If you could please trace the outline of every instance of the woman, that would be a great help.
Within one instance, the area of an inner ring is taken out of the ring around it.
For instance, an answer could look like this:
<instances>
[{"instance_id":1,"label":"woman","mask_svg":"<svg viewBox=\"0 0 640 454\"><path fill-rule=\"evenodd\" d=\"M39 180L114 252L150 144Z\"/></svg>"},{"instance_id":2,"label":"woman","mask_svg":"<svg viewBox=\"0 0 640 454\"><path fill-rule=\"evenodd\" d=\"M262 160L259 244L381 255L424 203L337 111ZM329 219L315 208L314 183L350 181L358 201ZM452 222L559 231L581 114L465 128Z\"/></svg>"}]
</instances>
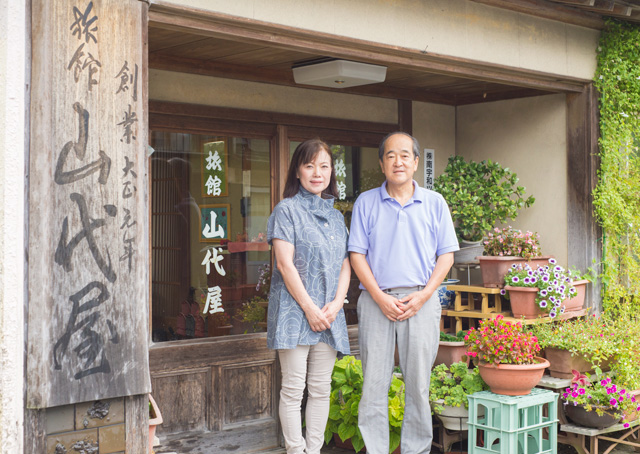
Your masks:
<instances>
[{"instance_id":1,"label":"woman","mask_svg":"<svg viewBox=\"0 0 640 454\"><path fill-rule=\"evenodd\" d=\"M337 193L332 156L327 144L317 138L301 143L294 152L288 172L282 201L275 208L269 219L267 238L275 253L275 263L269 298L267 347L278 350L282 373L282 383L279 414L288 454L319 454L324 440L324 431L328 417L331 376L337 352L350 354L345 317L342 308L347 294L350 276L350 267L347 250L347 231L342 214L332 206ZM305 383L309 389L305 415L306 439L302 436L300 410Z\"/></svg>"}]
</instances>

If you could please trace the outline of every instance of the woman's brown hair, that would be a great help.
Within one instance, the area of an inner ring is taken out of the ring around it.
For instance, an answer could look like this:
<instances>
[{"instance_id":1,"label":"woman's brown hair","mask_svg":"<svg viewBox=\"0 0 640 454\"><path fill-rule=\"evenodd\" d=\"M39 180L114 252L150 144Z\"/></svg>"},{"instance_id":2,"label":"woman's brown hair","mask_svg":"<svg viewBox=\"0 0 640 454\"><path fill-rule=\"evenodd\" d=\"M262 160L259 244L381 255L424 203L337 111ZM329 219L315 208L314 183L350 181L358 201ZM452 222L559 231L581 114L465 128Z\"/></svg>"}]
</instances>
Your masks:
<instances>
[{"instance_id":1,"label":"woman's brown hair","mask_svg":"<svg viewBox=\"0 0 640 454\"><path fill-rule=\"evenodd\" d=\"M334 166L333 157L329 147L326 143L318 138L314 138L305 141L299 144L296 148L290 162L283 194L283 198L289 198L295 196L299 191L300 184L297 175L298 168L303 165L314 161L319 153L323 150L327 152L330 158L331 164L331 175L328 187L321 194L337 198L338 194Z\"/></svg>"}]
</instances>

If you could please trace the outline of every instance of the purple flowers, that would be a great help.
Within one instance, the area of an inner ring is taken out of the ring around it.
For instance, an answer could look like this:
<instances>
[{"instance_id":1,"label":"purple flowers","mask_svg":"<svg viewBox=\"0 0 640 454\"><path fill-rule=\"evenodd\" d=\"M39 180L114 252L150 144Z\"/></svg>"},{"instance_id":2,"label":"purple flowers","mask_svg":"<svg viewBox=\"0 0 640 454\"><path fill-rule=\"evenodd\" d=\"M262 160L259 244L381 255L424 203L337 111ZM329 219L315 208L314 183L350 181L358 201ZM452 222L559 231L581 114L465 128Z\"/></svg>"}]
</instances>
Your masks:
<instances>
[{"instance_id":1,"label":"purple flowers","mask_svg":"<svg viewBox=\"0 0 640 454\"><path fill-rule=\"evenodd\" d=\"M574 295L575 289L571 284L567 284L567 280L570 280L570 273L557 263L555 259L549 259L549 265L542 266L534 269L528 264L514 264L505 277L505 284L514 287L522 287L537 288L536 303L541 308L548 312L550 317L555 317L560 313L564 313L564 308L563 303Z\"/></svg>"}]
</instances>

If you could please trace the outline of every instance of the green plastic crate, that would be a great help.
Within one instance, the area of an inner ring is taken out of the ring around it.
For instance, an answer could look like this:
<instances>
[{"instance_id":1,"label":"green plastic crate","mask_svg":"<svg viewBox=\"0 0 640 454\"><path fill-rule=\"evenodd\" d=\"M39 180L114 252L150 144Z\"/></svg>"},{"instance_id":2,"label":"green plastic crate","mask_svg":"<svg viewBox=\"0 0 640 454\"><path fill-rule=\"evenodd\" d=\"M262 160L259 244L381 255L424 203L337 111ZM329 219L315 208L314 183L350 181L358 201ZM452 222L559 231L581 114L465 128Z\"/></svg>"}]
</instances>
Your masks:
<instances>
[{"instance_id":1,"label":"green plastic crate","mask_svg":"<svg viewBox=\"0 0 640 454\"><path fill-rule=\"evenodd\" d=\"M558 395L552 391L534 388L529 395L521 396L510 396L500 395L487 391L480 392L468 396L469 403L468 453L474 454L557 454L557 401Z\"/></svg>"}]
</instances>

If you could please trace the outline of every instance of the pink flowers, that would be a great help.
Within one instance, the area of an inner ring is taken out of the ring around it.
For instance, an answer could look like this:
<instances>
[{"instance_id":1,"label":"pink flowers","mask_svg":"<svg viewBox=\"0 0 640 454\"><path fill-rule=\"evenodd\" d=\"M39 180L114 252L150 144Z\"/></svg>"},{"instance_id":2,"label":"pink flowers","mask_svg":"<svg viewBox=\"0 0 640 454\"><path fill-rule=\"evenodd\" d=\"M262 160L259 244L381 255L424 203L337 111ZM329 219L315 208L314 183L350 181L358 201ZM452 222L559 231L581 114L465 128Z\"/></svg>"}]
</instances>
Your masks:
<instances>
[{"instance_id":1,"label":"pink flowers","mask_svg":"<svg viewBox=\"0 0 640 454\"><path fill-rule=\"evenodd\" d=\"M512 323L505 321L503 315L499 315L494 319L482 320L478 329L472 328L465 337L468 350L467 354L481 362L497 364L532 364L536 362L535 356L540 350L536 337L530 332L524 332L521 323Z\"/></svg>"}]
</instances>

